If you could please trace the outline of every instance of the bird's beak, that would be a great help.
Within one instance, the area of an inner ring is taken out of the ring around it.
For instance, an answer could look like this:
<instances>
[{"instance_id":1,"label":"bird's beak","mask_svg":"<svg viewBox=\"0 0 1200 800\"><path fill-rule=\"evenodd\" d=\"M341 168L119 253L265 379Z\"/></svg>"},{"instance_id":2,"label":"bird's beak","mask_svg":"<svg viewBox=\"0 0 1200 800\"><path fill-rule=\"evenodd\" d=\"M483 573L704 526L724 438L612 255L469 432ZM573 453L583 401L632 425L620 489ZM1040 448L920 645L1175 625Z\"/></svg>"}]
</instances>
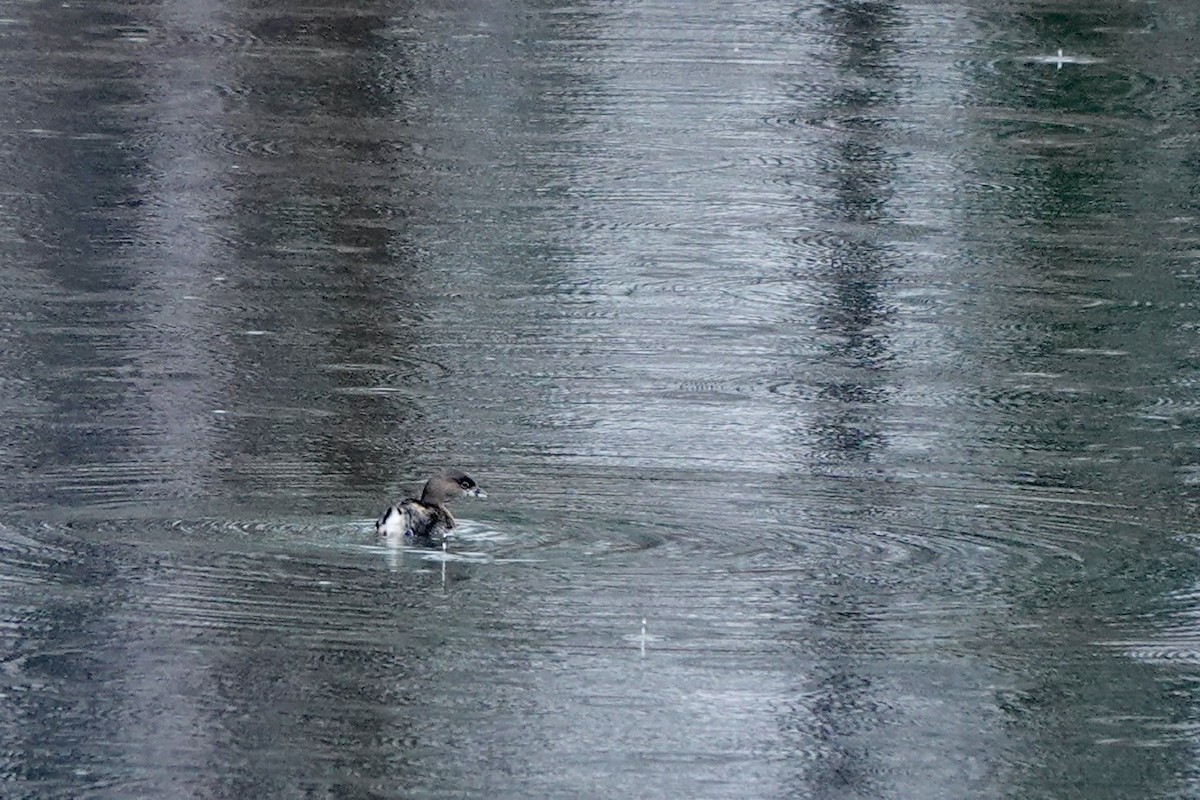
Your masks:
<instances>
[{"instance_id":1,"label":"bird's beak","mask_svg":"<svg viewBox=\"0 0 1200 800\"><path fill-rule=\"evenodd\" d=\"M481 487L477 486L471 490L470 490L469 494L477 498L482 499L487 497L486 493Z\"/></svg>"}]
</instances>

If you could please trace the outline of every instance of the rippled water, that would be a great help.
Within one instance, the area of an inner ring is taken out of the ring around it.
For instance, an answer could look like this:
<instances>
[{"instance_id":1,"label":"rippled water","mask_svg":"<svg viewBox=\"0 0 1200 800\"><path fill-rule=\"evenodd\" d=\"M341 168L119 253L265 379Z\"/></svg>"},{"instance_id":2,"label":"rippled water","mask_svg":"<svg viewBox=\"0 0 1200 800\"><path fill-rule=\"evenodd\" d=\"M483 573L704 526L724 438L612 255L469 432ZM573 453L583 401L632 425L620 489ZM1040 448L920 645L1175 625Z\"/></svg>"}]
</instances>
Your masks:
<instances>
[{"instance_id":1,"label":"rippled water","mask_svg":"<svg viewBox=\"0 0 1200 800\"><path fill-rule=\"evenodd\" d=\"M754 797L1190 797L1200 794L1200 529L1200 371L1200 137L1195 124L1197 11L1183 4L1092 2L907 3L145 4L104 1L9 5L0 23L0 492L0 795L13 798ZM370 525L387 501L451 464L471 471L490 498L457 505L462 528L445 550L381 545Z\"/></svg>"}]
</instances>

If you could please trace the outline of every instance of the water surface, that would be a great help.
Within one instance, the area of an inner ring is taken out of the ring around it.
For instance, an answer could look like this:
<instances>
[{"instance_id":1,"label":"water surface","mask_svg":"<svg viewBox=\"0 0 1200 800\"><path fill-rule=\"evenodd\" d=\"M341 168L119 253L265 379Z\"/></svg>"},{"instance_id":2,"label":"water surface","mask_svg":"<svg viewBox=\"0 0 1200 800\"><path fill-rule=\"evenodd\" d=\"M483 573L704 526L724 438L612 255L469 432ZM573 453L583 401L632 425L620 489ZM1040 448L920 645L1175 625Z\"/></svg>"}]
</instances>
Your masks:
<instances>
[{"instance_id":1,"label":"water surface","mask_svg":"<svg viewBox=\"0 0 1200 800\"><path fill-rule=\"evenodd\" d=\"M11 798L252 797L1186 797L1200 794L1197 577L1198 181L1193 10L1148 3L863 3L143 4L112 2L14 5L0 21L0 358L0 780ZM466 468L490 493L487 502L459 504L462 529L444 551L381 545L370 528L382 505L449 465Z\"/></svg>"}]
</instances>

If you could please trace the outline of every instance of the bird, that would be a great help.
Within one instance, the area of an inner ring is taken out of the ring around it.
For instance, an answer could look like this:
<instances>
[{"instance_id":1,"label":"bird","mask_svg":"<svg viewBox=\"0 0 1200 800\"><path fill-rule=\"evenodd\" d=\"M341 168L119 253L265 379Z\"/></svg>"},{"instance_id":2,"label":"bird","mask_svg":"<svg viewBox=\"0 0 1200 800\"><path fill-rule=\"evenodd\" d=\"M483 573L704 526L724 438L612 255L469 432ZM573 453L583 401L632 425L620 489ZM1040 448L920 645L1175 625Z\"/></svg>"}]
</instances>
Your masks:
<instances>
[{"instance_id":1,"label":"bird","mask_svg":"<svg viewBox=\"0 0 1200 800\"><path fill-rule=\"evenodd\" d=\"M432 476L425 484L419 499L409 498L390 506L376 522L376 536L394 538L399 537L428 539L436 537L444 537L455 525L455 519L445 505L448 501L465 495L482 499L487 497L486 493L470 476L459 470L451 470Z\"/></svg>"}]
</instances>

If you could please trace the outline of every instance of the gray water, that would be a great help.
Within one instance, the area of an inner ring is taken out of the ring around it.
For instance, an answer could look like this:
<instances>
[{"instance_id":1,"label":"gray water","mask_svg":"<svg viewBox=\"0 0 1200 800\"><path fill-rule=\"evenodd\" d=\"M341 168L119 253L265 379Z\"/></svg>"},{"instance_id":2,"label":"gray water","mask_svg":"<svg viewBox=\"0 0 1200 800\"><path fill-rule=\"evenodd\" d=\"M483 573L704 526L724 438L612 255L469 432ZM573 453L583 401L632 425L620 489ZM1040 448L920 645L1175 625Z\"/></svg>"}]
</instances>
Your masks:
<instances>
[{"instance_id":1,"label":"gray water","mask_svg":"<svg viewBox=\"0 0 1200 800\"><path fill-rule=\"evenodd\" d=\"M0 8L0 796L7 798L397 798L468 797L1155 798L1200 797L1200 299L1200 6L1149 2L803 2L147 3L14 2ZM445 551L376 542L372 518L445 466L466 468L490 494L455 506L462 526Z\"/></svg>"}]
</instances>

